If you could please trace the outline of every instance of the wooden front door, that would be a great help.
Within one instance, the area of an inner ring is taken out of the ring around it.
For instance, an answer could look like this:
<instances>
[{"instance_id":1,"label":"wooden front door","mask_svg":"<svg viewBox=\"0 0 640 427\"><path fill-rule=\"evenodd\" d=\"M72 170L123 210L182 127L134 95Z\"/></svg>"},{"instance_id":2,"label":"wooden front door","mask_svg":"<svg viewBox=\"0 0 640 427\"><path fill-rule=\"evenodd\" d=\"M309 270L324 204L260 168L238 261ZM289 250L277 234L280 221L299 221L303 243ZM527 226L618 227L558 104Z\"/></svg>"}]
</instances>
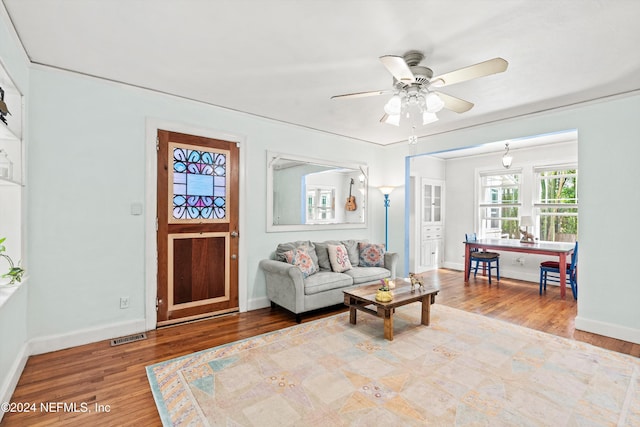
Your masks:
<instances>
[{"instance_id":1,"label":"wooden front door","mask_svg":"<svg viewBox=\"0 0 640 427\"><path fill-rule=\"evenodd\" d=\"M238 310L238 272L239 150L236 143L173 132L158 130L157 181L157 206L158 218L157 237L158 257L157 322L159 326Z\"/></svg>"}]
</instances>

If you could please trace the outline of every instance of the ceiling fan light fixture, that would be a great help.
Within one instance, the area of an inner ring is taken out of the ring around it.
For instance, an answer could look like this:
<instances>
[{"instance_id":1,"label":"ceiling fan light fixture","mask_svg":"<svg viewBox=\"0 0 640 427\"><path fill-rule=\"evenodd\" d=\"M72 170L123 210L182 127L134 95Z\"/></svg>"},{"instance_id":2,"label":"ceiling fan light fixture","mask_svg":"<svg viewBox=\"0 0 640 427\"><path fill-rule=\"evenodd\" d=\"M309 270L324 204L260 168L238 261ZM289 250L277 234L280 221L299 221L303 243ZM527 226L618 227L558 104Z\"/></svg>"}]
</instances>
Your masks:
<instances>
[{"instance_id":1,"label":"ceiling fan light fixture","mask_svg":"<svg viewBox=\"0 0 640 427\"><path fill-rule=\"evenodd\" d=\"M438 119L437 114L426 111L423 113L422 119L423 118L422 124L425 125L439 120Z\"/></svg>"},{"instance_id":2,"label":"ceiling fan light fixture","mask_svg":"<svg viewBox=\"0 0 640 427\"><path fill-rule=\"evenodd\" d=\"M398 94L394 94L388 101L384 107L384 112L390 116L395 115L400 115L402 106L402 99Z\"/></svg>"},{"instance_id":3,"label":"ceiling fan light fixture","mask_svg":"<svg viewBox=\"0 0 640 427\"><path fill-rule=\"evenodd\" d=\"M434 92L429 92L426 98L426 110L431 113L436 113L440 111L444 108L444 102L438 94Z\"/></svg>"},{"instance_id":4,"label":"ceiling fan light fixture","mask_svg":"<svg viewBox=\"0 0 640 427\"><path fill-rule=\"evenodd\" d=\"M392 125L397 126L401 125L400 124L400 114L385 114L381 120L381 122Z\"/></svg>"}]
</instances>

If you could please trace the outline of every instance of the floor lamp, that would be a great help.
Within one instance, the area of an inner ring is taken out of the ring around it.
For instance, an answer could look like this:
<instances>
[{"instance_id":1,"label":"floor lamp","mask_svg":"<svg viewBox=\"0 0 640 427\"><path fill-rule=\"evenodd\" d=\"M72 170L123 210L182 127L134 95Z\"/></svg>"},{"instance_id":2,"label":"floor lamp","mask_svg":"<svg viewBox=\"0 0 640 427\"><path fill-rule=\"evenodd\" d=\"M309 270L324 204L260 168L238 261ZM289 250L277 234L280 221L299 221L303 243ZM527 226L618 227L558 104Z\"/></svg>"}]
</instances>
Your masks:
<instances>
[{"instance_id":1,"label":"floor lamp","mask_svg":"<svg viewBox=\"0 0 640 427\"><path fill-rule=\"evenodd\" d=\"M384 196L385 218L385 251L389 251L388 242L388 210L390 203L389 194L393 191L394 187L390 187L382 186L384 187L379 187L379 191L380 190Z\"/></svg>"}]
</instances>

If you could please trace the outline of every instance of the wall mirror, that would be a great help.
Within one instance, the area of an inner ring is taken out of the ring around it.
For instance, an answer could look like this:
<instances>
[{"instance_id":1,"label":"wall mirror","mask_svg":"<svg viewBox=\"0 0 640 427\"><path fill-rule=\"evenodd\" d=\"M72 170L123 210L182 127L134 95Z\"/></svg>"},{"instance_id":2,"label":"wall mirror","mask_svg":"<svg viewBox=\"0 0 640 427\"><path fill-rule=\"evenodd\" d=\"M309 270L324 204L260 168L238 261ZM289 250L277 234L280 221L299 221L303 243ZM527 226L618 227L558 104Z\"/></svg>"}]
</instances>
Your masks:
<instances>
[{"instance_id":1,"label":"wall mirror","mask_svg":"<svg viewBox=\"0 0 640 427\"><path fill-rule=\"evenodd\" d=\"M267 232L328 229L366 228L367 185L368 169L366 164L354 163L345 163L272 152L267 152Z\"/></svg>"}]
</instances>

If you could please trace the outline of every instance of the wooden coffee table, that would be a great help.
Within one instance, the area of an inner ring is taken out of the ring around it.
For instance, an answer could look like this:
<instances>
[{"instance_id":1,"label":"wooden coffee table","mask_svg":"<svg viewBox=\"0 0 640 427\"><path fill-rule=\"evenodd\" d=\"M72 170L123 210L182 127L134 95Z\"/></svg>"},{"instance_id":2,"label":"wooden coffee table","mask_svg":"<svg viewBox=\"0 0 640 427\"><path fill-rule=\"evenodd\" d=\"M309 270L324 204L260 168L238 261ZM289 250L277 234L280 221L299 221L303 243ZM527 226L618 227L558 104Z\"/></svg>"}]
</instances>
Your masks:
<instances>
[{"instance_id":1,"label":"wooden coffee table","mask_svg":"<svg viewBox=\"0 0 640 427\"><path fill-rule=\"evenodd\" d=\"M344 304L350 307L350 324L356 324L356 317L357 309L384 319L384 338L388 340L393 340L393 316L396 307L420 301L422 302L421 324L429 326L430 316L430 307L435 301L435 295L439 292L439 288L434 287L432 284L426 283L421 287L411 288L409 279L394 279L395 289L391 289L394 296L392 300L388 302L380 302L375 299L376 293L381 284L368 285L344 291Z\"/></svg>"}]
</instances>

